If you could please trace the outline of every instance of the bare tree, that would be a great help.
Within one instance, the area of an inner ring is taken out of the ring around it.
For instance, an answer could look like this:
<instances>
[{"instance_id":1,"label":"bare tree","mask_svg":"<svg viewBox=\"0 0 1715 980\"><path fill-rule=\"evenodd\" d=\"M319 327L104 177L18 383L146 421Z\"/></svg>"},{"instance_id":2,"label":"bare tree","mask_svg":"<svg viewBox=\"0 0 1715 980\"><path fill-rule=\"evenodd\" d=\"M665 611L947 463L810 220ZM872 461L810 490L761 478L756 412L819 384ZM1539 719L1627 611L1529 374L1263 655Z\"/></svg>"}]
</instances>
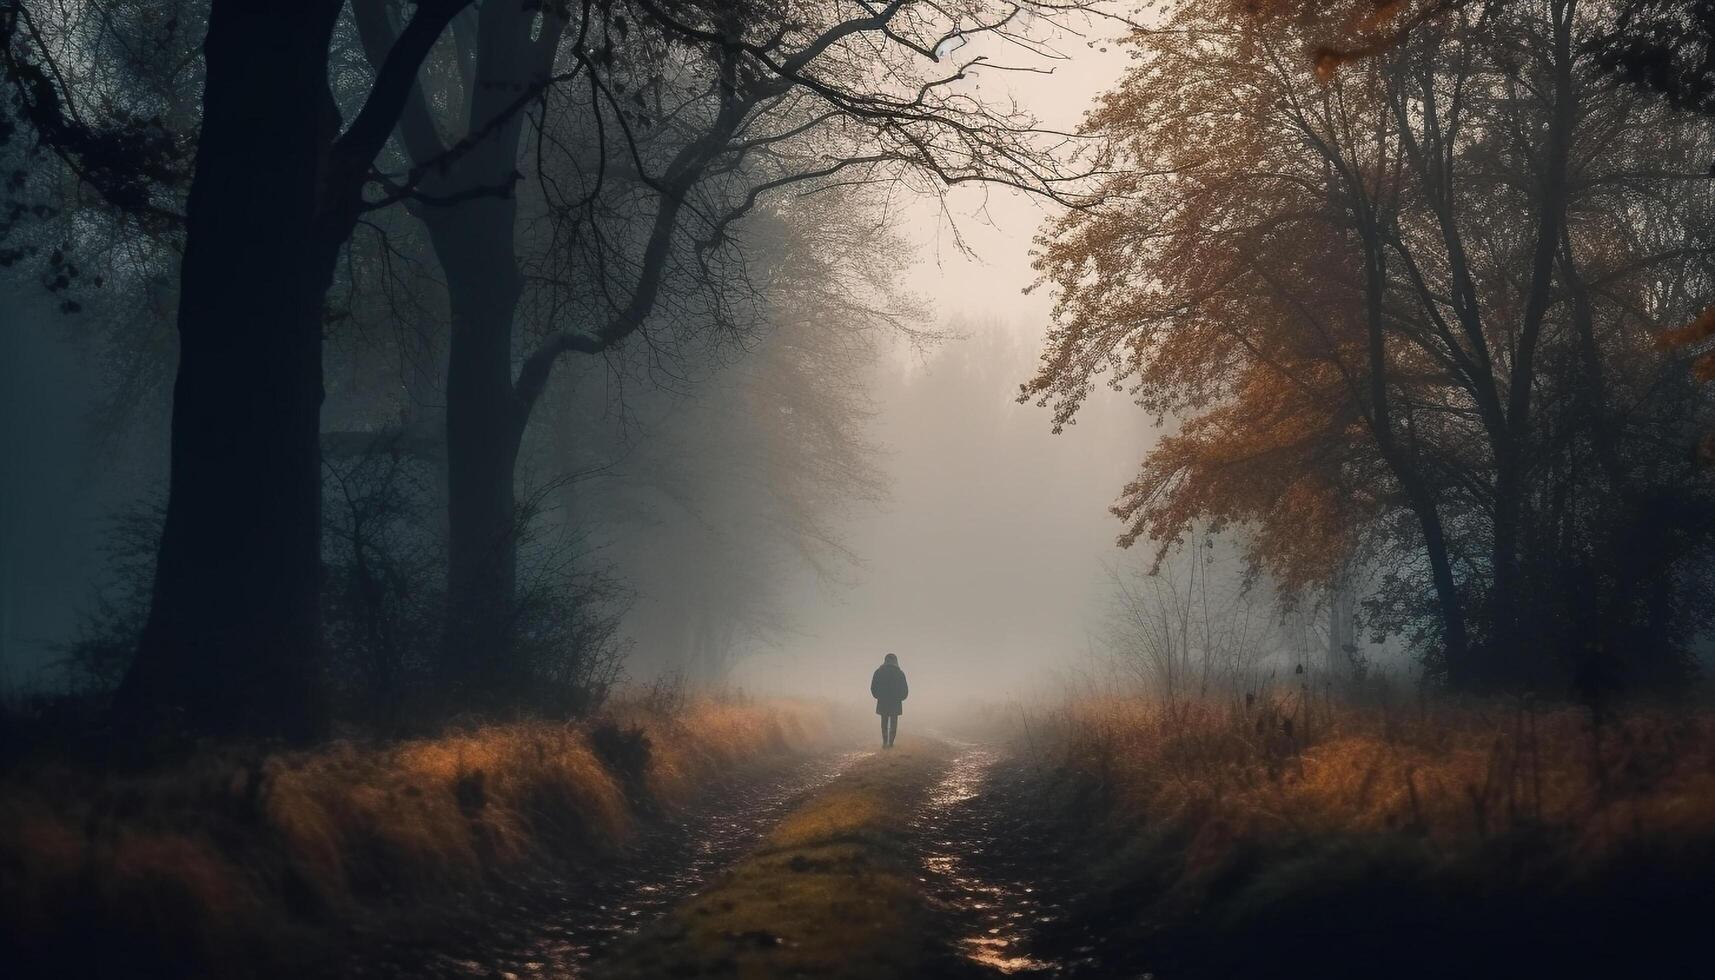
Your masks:
<instances>
[{"instance_id":1,"label":"bare tree","mask_svg":"<svg viewBox=\"0 0 1715 980\"><path fill-rule=\"evenodd\" d=\"M1216 541L1208 535L1193 536L1173 560L1141 570L1115 564L1108 569L1113 589L1104 641L1143 684L1170 704L1232 693L1235 688L1253 680L1251 671L1268 652L1273 641L1272 597L1266 589L1250 587L1238 566L1218 559Z\"/></svg>"}]
</instances>

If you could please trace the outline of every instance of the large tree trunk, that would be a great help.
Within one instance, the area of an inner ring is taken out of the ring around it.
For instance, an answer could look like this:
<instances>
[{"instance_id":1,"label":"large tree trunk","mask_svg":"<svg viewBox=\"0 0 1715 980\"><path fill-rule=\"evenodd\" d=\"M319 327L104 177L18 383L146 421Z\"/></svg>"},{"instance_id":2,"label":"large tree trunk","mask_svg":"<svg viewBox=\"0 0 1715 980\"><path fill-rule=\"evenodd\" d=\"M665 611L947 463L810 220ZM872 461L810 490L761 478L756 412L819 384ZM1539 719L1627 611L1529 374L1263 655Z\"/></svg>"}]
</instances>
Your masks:
<instances>
[{"instance_id":1,"label":"large tree trunk","mask_svg":"<svg viewBox=\"0 0 1715 980\"><path fill-rule=\"evenodd\" d=\"M1552 24L1553 103L1543 146L1538 180L1537 225L1529 282L1509 375L1507 433L1495 446L1496 464L1492 586L1490 600L1489 677L1504 685L1518 687L1542 680L1544 665L1527 644L1529 633L1520 617L1528 602L1520 545L1529 516L1527 493L1533 458L1532 392L1535 380L1535 358L1546 314L1555 297L1555 268L1562 241L1567 204L1570 149L1578 115L1578 94L1573 73L1576 50L1573 39L1577 0L1555 0L1550 5Z\"/></svg>"},{"instance_id":2,"label":"large tree trunk","mask_svg":"<svg viewBox=\"0 0 1715 980\"><path fill-rule=\"evenodd\" d=\"M1435 495L1395 433L1392 416L1387 345L1388 334L1382 303L1386 288L1386 253L1375 217L1366 209L1359 212L1359 235L1364 246L1369 425L1385 463L1398 481L1422 531L1441 623L1447 681L1457 688L1468 685L1470 678L1470 649L1461 597L1452 571L1451 558Z\"/></svg>"},{"instance_id":3,"label":"large tree trunk","mask_svg":"<svg viewBox=\"0 0 1715 980\"><path fill-rule=\"evenodd\" d=\"M512 195L526 106L548 81L566 24L566 11L550 6L491 3L479 5L475 21L454 24L461 66L468 68L464 134L450 158L428 100L415 91L406 102L397 133L415 164L433 171L422 189L430 193L416 210L425 222L448 283L451 327L446 405L448 488L448 599L442 677L469 704L498 707L525 673L511 643L517 601L515 467L525 425L558 356L574 350L594 354L623 338L648 314L659 290L668 247L684 197L712 153L725 144L756 102L730 97L707 135L683 148L663 170L662 203L653 220L636 285L612 319L589 337L558 333L528 358L513 378L513 320L523 287L515 246L516 203ZM389 45L393 31L385 6L377 0L354 0L355 22L373 64Z\"/></svg>"},{"instance_id":4,"label":"large tree trunk","mask_svg":"<svg viewBox=\"0 0 1715 980\"><path fill-rule=\"evenodd\" d=\"M119 693L120 718L135 723L171 722L197 733L309 734L318 723L320 455L322 305L337 248L316 236L318 185L338 120L327 83L327 51L340 0L262 3L215 0L207 33L204 109L195 174L188 202L179 317L180 364L174 391L169 499L149 617L136 660Z\"/></svg>"},{"instance_id":5,"label":"large tree trunk","mask_svg":"<svg viewBox=\"0 0 1715 980\"><path fill-rule=\"evenodd\" d=\"M527 411L516 395L513 378L513 330L523 283L515 247L517 204L513 192L524 120L521 103L544 80L565 21L552 15L538 25L537 11L527 5L492 4L480 6L474 30L475 66L466 99L471 146L435 187L437 193L462 200L449 206L426 205L421 211L447 282L451 323L446 394L447 508L449 542L447 616L441 678L449 693L474 706L497 706L514 694L523 674L512 644L517 555L515 469ZM417 156L435 142L425 121L404 136Z\"/></svg>"},{"instance_id":6,"label":"large tree trunk","mask_svg":"<svg viewBox=\"0 0 1715 980\"><path fill-rule=\"evenodd\" d=\"M516 531L515 468L524 424L512 383L512 330L520 286L514 247L514 201L490 198L467 202L433 218L430 226L450 292L451 326L446 394L447 510L449 536L447 617L442 677L450 692L481 702L500 696L518 679L510 638L516 586Z\"/></svg>"}]
</instances>

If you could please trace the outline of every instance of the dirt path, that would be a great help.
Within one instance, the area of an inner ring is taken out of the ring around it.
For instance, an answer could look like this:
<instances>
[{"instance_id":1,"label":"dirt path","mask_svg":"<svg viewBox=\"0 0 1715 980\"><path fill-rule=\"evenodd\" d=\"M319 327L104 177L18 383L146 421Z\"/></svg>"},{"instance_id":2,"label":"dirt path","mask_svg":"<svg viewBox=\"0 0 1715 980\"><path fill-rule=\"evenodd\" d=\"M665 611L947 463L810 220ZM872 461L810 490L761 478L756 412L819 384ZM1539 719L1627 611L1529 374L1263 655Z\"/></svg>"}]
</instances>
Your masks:
<instances>
[{"instance_id":1,"label":"dirt path","mask_svg":"<svg viewBox=\"0 0 1715 980\"><path fill-rule=\"evenodd\" d=\"M893 751L872 753L786 815L780 825L727 875L630 941L597 975L613 980L679 976L863 978L1119 977L1137 975L1103 971L1100 945L1065 920L1073 885L1062 876L1062 848L1037 804L1025 766L999 749L945 736L904 738Z\"/></svg>"},{"instance_id":2,"label":"dirt path","mask_svg":"<svg viewBox=\"0 0 1715 980\"><path fill-rule=\"evenodd\" d=\"M832 782L866 752L838 751L783 765L738 772L705 793L693 809L650 824L620 853L569 871L547 872L514 880L479 900L486 907L437 924L432 930L376 942L356 941L362 952L342 973L353 978L445 978L578 977L587 975L592 961L617 942L707 885L767 834L787 810Z\"/></svg>"},{"instance_id":3,"label":"dirt path","mask_svg":"<svg viewBox=\"0 0 1715 980\"><path fill-rule=\"evenodd\" d=\"M942 740L904 736L892 750L870 750L838 778L791 810L762 843L715 883L643 931L597 968L603 980L656 980L669 977L818 978L825 980L881 980L885 978L971 976L976 972L946 941L957 927L928 898L911 819L949 769L956 751Z\"/></svg>"},{"instance_id":4,"label":"dirt path","mask_svg":"<svg viewBox=\"0 0 1715 980\"><path fill-rule=\"evenodd\" d=\"M1062 844L1048 831L1021 762L990 746L940 736L908 739L890 753L867 749L825 755L787 767L736 776L675 821L653 825L620 855L577 872L517 882L456 925L373 948L347 976L447 978L736 976L741 977L1104 977L1100 945L1065 922L1071 885L1060 876Z\"/></svg>"},{"instance_id":5,"label":"dirt path","mask_svg":"<svg viewBox=\"0 0 1715 980\"><path fill-rule=\"evenodd\" d=\"M1103 844L1066 832L1066 812L1042 797L1050 774L996 746L915 734L888 752L866 747L731 781L678 823L654 827L626 854L576 875L521 883L484 911L467 909L463 926L374 950L350 975L368 977L589 977L610 980L716 977L757 980L810 977L834 980L1053 978L1057 980L1143 980L1164 969L1168 977L1277 975L1292 949L1323 951L1336 946L1304 925L1304 907L1275 900L1263 918L1235 927L1229 911L1194 908L1192 916L1163 920L1151 908ZM1419 922L1407 917L1315 968L1325 976L1370 977L1377 962L1400 976L1444 976L1485 939L1470 914L1436 907L1433 902L1484 903L1485 922L1511 915L1547 936L1559 921L1606 902L1593 891L1557 892L1529 880L1496 898L1478 892L1437 894L1419 888L1410 916L1425 908L1456 926L1445 948L1398 963L1389 959ZM1706 907L1707 879L1691 863L1685 879L1666 894L1690 897L1667 908L1657 876L1622 880L1631 904L1657 917ZM1303 893L1340 911L1326 921L1349 922L1393 901L1401 885L1366 868L1357 888ZM1533 963L1547 951L1567 961L1559 976L1638 974L1574 961L1576 949L1537 941L1524 952ZM1681 963L1696 932L1675 929L1657 959ZM1477 972L1486 976L1518 973L1506 959ZM1527 918L1500 903L1528 909L1546 899L1555 903ZM1647 953L1612 939L1613 949Z\"/></svg>"}]
</instances>

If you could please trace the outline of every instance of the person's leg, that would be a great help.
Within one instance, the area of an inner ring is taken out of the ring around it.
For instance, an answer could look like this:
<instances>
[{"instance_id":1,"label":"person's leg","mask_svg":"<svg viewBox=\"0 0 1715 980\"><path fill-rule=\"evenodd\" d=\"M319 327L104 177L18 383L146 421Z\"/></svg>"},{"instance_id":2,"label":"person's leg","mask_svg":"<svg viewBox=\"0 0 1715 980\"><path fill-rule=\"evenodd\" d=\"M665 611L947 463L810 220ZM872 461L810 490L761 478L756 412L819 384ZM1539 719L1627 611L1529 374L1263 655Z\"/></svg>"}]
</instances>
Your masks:
<instances>
[{"instance_id":1,"label":"person's leg","mask_svg":"<svg viewBox=\"0 0 1715 980\"><path fill-rule=\"evenodd\" d=\"M887 747L889 743L889 716L884 715L880 716L882 743L883 747Z\"/></svg>"},{"instance_id":2,"label":"person's leg","mask_svg":"<svg viewBox=\"0 0 1715 980\"><path fill-rule=\"evenodd\" d=\"M897 714L884 717L884 726L886 730L885 737L885 741L886 745L890 746L894 743L897 731L898 718Z\"/></svg>"}]
</instances>

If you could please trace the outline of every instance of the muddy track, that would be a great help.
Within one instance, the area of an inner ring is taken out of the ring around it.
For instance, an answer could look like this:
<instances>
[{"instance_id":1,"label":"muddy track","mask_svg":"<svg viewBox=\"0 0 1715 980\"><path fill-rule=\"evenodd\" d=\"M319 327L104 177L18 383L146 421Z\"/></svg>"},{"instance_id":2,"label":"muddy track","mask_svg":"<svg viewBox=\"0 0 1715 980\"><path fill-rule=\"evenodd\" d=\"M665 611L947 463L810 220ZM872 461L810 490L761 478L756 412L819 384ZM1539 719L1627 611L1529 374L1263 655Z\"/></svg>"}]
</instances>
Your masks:
<instances>
[{"instance_id":1,"label":"muddy track","mask_svg":"<svg viewBox=\"0 0 1715 980\"><path fill-rule=\"evenodd\" d=\"M353 978L443 978L576 977L585 975L609 947L707 884L757 843L790 807L826 785L867 752L828 753L797 762L739 772L705 791L694 806L670 817L650 821L621 851L592 863L516 876L475 900L462 914L437 924L431 932L402 937L357 939L359 952L339 973Z\"/></svg>"},{"instance_id":2,"label":"muddy track","mask_svg":"<svg viewBox=\"0 0 1715 980\"><path fill-rule=\"evenodd\" d=\"M360 943L368 948L342 975L361 978L585 977L624 939L716 880L769 833L785 814L820 791L873 749L822 755L788 765L737 774L705 795L692 810L651 823L622 851L594 865L519 878L485 896L452 923L412 937ZM1027 764L995 748L938 734L933 737L955 749L951 759L907 818L908 839L920 862L917 880L949 947L973 976L1077 978L1140 976L1119 965L1132 959L1076 920L1077 885L1066 877L1072 845L1052 830Z\"/></svg>"},{"instance_id":3,"label":"muddy track","mask_svg":"<svg viewBox=\"0 0 1715 980\"><path fill-rule=\"evenodd\" d=\"M959 751L911 824L923 865L922 884L934 904L957 926L957 935L949 937L960 955L983 973L1000 976L1077 978L1138 976L1136 972L1115 967L1120 958L1070 913L1079 887L1066 877L1069 844L1049 823L1026 764L993 748L938 734Z\"/></svg>"}]
</instances>

